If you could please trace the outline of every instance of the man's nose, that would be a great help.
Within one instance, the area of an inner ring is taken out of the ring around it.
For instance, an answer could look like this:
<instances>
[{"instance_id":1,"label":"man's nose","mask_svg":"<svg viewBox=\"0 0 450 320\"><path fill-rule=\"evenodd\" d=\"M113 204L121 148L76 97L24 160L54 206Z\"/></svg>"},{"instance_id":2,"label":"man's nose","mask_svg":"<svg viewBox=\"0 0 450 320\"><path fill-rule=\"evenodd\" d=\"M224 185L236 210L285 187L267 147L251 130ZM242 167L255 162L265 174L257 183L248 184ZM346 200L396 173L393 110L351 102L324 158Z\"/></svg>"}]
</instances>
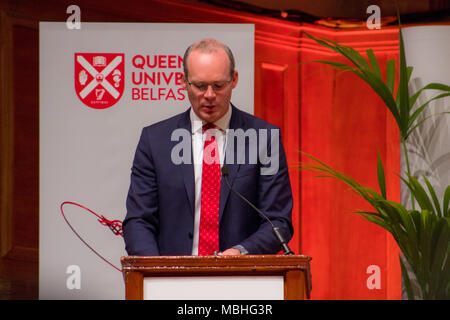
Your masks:
<instances>
[{"instance_id":1,"label":"man's nose","mask_svg":"<svg viewBox=\"0 0 450 320\"><path fill-rule=\"evenodd\" d=\"M216 95L212 87L212 85L208 85L208 87L204 95L206 97L204 98L210 99L215 97Z\"/></svg>"}]
</instances>

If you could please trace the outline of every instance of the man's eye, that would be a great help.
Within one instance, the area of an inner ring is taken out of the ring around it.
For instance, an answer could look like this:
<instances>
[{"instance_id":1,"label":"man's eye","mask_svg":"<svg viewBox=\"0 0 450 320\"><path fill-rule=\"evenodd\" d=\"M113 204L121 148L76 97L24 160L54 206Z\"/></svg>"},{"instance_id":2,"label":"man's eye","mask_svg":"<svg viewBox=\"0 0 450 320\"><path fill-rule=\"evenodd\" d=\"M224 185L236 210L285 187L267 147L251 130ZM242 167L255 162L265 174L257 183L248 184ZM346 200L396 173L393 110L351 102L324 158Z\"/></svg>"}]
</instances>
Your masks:
<instances>
[{"instance_id":1,"label":"man's eye","mask_svg":"<svg viewBox=\"0 0 450 320\"><path fill-rule=\"evenodd\" d=\"M199 83L192 83L192 85L200 91L207 91L209 86L211 85L212 89L218 91L222 90L225 86L227 84L222 82L218 82L216 83L209 84Z\"/></svg>"},{"instance_id":2,"label":"man's eye","mask_svg":"<svg viewBox=\"0 0 450 320\"><path fill-rule=\"evenodd\" d=\"M204 84L195 84L195 85L199 90L203 90L202 91L207 89L208 85Z\"/></svg>"}]
</instances>

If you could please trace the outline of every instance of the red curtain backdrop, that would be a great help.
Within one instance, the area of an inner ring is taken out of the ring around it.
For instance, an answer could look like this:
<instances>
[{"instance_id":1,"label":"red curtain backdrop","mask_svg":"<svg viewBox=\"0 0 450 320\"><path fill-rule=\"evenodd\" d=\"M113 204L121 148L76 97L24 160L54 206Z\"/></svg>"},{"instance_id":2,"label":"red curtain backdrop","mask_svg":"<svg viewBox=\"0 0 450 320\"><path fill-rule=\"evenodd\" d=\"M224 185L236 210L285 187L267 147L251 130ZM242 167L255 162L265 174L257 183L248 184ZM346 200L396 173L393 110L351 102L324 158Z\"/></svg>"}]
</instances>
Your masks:
<instances>
[{"instance_id":1,"label":"red curtain backdrop","mask_svg":"<svg viewBox=\"0 0 450 320\"><path fill-rule=\"evenodd\" d=\"M363 200L342 183L324 178L316 178L312 173L303 172L300 181L301 202L300 206L302 253L313 256L314 284L320 290L313 290L313 297L321 299L400 299L400 272L396 244L387 232L352 212L372 209ZM373 93L371 88L353 73L333 70L322 71L326 66L322 64L306 64L301 67L300 76L301 80L300 105L301 150L315 156L338 170L347 174L363 184L377 190L376 160L379 148L389 181L389 199L399 201L399 180L394 173L399 173L399 138L395 123L381 99ZM307 32L315 32L319 35L340 43L345 43L362 51L371 47L374 51L383 69L387 60L398 57L397 29L390 29L371 31L356 31L336 32L314 28L308 28ZM306 48L309 44L305 43L305 49L301 50L301 61L328 60L347 62L345 59L316 48ZM373 265L380 268L380 288L369 288L367 281L372 274L368 268ZM304 162L309 160L303 156Z\"/></svg>"}]
</instances>

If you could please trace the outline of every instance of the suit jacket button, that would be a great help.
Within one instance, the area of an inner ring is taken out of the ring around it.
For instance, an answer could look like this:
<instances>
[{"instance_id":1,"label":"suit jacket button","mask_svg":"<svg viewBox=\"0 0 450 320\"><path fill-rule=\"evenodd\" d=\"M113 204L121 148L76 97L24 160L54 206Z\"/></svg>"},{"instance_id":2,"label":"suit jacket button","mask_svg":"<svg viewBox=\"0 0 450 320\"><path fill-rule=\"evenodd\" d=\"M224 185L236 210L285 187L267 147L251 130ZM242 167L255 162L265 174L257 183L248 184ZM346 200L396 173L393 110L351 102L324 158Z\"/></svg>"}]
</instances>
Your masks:
<instances>
[{"instance_id":1,"label":"suit jacket button","mask_svg":"<svg viewBox=\"0 0 450 320\"><path fill-rule=\"evenodd\" d=\"M188 236L191 240L193 238L193 234L194 233L190 232L189 231Z\"/></svg>"}]
</instances>

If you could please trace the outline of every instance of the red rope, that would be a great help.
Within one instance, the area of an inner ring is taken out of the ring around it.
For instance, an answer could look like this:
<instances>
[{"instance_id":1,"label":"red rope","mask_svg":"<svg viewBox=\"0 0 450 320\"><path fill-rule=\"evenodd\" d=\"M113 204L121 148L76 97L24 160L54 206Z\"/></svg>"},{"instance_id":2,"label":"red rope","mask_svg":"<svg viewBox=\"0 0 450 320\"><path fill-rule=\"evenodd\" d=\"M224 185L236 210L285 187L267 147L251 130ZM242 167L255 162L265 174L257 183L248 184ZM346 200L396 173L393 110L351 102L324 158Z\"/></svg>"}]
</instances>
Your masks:
<instances>
[{"instance_id":1,"label":"red rope","mask_svg":"<svg viewBox=\"0 0 450 320\"><path fill-rule=\"evenodd\" d=\"M122 272L122 270L114 265L102 256L79 235L69 222L64 213L63 206L69 204L77 206L93 214L99 219L96 220L103 225L109 227L112 232L116 235L122 235L122 221L118 220L109 220L102 215L99 215L93 211L77 203L69 201L64 201L66 202L61 203L60 209L63 217L66 222L71 229L78 238L92 251L99 257L107 263L118 271Z\"/></svg>"}]
</instances>

